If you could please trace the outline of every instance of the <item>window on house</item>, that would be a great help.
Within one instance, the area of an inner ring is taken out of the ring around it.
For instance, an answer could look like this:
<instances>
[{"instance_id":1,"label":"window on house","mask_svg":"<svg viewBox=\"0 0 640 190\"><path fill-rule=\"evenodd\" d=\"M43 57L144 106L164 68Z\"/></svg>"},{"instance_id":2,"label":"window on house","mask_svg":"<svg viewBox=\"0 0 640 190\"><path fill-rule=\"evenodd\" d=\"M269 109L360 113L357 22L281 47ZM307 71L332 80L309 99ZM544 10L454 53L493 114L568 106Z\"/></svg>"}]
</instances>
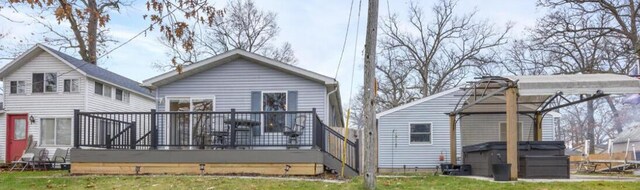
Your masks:
<instances>
[{"instance_id":1,"label":"window on house","mask_svg":"<svg viewBox=\"0 0 640 190\"><path fill-rule=\"evenodd\" d=\"M124 90L123 97L123 101L127 103L131 102L130 101L130 93L125 91Z\"/></svg>"},{"instance_id":2,"label":"window on house","mask_svg":"<svg viewBox=\"0 0 640 190\"><path fill-rule=\"evenodd\" d=\"M103 93L103 84L98 82L95 82L94 89L94 93L97 94L102 95Z\"/></svg>"},{"instance_id":3,"label":"window on house","mask_svg":"<svg viewBox=\"0 0 640 190\"><path fill-rule=\"evenodd\" d=\"M104 85L103 95L106 97L111 97L112 95L112 88L110 86Z\"/></svg>"},{"instance_id":4,"label":"window on house","mask_svg":"<svg viewBox=\"0 0 640 190\"><path fill-rule=\"evenodd\" d=\"M506 122L501 122L500 125L500 141L505 141L507 140L506 135ZM518 137L518 141L521 141L522 137L522 122L518 122L518 124L517 129L518 129L517 133Z\"/></svg>"},{"instance_id":5,"label":"window on house","mask_svg":"<svg viewBox=\"0 0 640 190\"><path fill-rule=\"evenodd\" d=\"M63 91L66 92L79 92L78 79L66 79L64 80L64 84Z\"/></svg>"},{"instance_id":6,"label":"window on house","mask_svg":"<svg viewBox=\"0 0 640 190\"><path fill-rule=\"evenodd\" d=\"M115 92L115 99L121 101L123 101L123 90L121 89L116 89Z\"/></svg>"},{"instance_id":7,"label":"window on house","mask_svg":"<svg viewBox=\"0 0 640 190\"><path fill-rule=\"evenodd\" d=\"M40 93L44 92L44 74L42 73L33 73L32 76L32 93Z\"/></svg>"},{"instance_id":8,"label":"window on house","mask_svg":"<svg viewBox=\"0 0 640 190\"><path fill-rule=\"evenodd\" d=\"M25 94L25 81L11 81L10 84L10 94Z\"/></svg>"},{"instance_id":9,"label":"window on house","mask_svg":"<svg viewBox=\"0 0 640 190\"><path fill-rule=\"evenodd\" d=\"M418 124L410 124L410 143L412 144L427 143L431 143L432 132L431 128L432 128L430 123L422 123Z\"/></svg>"},{"instance_id":10,"label":"window on house","mask_svg":"<svg viewBox=\"0 0 640 190\"><path fill-rule=\"evenodd\" d=\"M55 73L33 73L32 76L32 92L34 93L53 92L57 92L57 74Z\"/></svg>"},{"instance_id":11,"label":"window on house","mask_svg":"<svg viewBox=\"0 0 640 190\"><path fill-rule=\"evenodd\" d=\"M42 145L67 146L71 146L71 136L72 132L71 123L71 118L41 118L41 134Z\"/></svg>"},{"instance_id":12,"label":"window on house","mask_svg":"<svg viewBox=\"0 0 640 190\"><path fill-rule=\"evenodd\" d=\"M109 86L99 82L95 82L95 85L94 90L95 94L103 95L103 96L107 97L111 97L112 95L112 90L111 86Z\"/></svg>"},{"instance_id":13,"label":"window on house","mask_svg":"<svg viewBox=\"0 0 640 190\"><path fill-rule=\"evenodd\" d=\"M279 92L275 93L262 93L262 110L270 112L285 111L287 110L286 104L287 102L287 93L283 92ZM285 124L285 114L274 113L265 114L265 119L264 132L284 132Z\"/></svg>"}]
</instances>

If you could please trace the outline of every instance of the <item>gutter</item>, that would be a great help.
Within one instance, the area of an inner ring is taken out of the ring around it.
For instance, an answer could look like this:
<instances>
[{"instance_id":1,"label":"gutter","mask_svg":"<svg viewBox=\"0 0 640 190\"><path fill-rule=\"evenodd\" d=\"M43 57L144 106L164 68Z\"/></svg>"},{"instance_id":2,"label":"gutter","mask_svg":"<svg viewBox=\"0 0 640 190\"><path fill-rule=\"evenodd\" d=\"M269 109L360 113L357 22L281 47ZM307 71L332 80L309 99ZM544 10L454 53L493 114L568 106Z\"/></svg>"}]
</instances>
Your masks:
<instances>
[{"instance_id":1,"label":"gutter","mask_svg":"<svg viewBox=\"0 0 640 190\"><path fill-rule=\"evenodd\" d=\"M328 103L327 108L330 109L331 107L330 108L331 103L330 96L335 93L339 90L339 84L336 83L334 90L331 91L327 93L327 98L328 102L326 103ZM330 116L329 112L325 111L326 119L328 120ZM336 105L339 106L341 107L341 105ZM344 123L342 122L343 123L343 127L344 127Z\"/></svg>"}]
</instances>

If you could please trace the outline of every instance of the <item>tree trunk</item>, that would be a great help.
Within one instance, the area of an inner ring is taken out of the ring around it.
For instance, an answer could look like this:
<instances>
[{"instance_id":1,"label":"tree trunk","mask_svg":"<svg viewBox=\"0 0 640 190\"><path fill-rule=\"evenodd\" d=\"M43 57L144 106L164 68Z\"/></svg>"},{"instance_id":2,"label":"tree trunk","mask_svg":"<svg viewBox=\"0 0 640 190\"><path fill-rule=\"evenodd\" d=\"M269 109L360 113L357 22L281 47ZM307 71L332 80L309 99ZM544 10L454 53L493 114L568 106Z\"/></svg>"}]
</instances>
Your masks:
<instances>
[{"instance_id":1,"label":"tree trunk","mask_svg":"<svg viewBox=\"0 0 640 190\"><path fill-rule=\"evenodd\" d=\"M613 114L614 125L614 129L618 132L616 133L621 133L623 129L623 125L620 119L621 119L618 111L611 97L607 95L606 100Z\"/></svg>"},{"instance_id":2,"label":"tree trunk","mask_svg":"<svg viewBox=\"0 0 640 190\"><path fill-rule=\"evenodd\" d=\"M378 0L369 0L369 6L367 24L367 30L365 42L365 68L364 78L365 96L364 105L365 130L364 143L366 147L365 150L365 163L364 161L365 171L364 178L365 188L370 190L375 189L376 185L377 159L377 134L375 114L375 97L376 93L375 88L376 53L378 14Z\"/></svg>"},{"instance_id":3,"label":"tree trunk","mask_svg":"<svg viewBox=\"0 0 640 190\"><path fill-rule=\"evenodd\" d=\"M100 15L100 13L97 7L96 0L88 0L88 7L91 11L91 12L89 16L89 21L87 27L87 44L88 42L87 51L88 55L87 56L89 60L84 60L96 65L97 53L97 36L98 22Z\"/></svg>"},{"instance_id":4,"label":"tree trunk","mask_svg":"<svg viewBox=\"0 0 640 190\"><path fill-rule=\"evenodd\" d=\"M594 154L595 152L595 121L594 114L595 110L593 100L591 100L587 102L587 140L589 140L589 154Z\"/></svg>"}]
</instances>

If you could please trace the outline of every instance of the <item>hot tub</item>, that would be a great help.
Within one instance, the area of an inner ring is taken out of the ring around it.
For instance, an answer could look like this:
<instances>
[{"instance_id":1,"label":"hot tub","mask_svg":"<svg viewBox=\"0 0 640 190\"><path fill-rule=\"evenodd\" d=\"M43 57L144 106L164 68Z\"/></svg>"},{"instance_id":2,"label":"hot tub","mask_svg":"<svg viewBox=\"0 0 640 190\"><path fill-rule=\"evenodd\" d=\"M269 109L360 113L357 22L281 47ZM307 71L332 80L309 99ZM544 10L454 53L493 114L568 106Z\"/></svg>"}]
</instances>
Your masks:
<instances>
[{"instance_id":1,"label":"hot tub","mask_svg":"<svg viewBox=\"0 0 640 190\"><path fill-rule=\"evenodd\" d=\"M565 146L563 141L520 141L518 144L519 168L519 172L518 176L522 178L569 178L569 157L564 155ZM494 176L491 170L493 164L506 163L506 142L487 142L473 145L464 146L462 150L463 154L463 163L471 165L472 175L490 177Z\"/></svg>"}]
</instances>

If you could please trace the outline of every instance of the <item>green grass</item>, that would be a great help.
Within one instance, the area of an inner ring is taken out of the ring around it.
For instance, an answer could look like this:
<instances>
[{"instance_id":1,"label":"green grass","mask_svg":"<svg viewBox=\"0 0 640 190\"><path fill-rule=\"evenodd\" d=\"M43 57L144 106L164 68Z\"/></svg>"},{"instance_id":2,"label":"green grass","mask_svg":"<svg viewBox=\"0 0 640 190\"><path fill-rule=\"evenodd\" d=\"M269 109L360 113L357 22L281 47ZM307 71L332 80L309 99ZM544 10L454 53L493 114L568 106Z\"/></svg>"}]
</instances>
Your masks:
<instances>
[{"instance_id":1,"label":"green grass","mask_svg":"<svg viewBox=\"0 0 640 190\"><path fill-rule=\"evenodd\" d=\"M362 189L362 179L358 178L344 183L331 183L315 181L234 178L209 176L202 177L196 176L70 176L65 172L51 171L49 172L5 172L0 174L0 189L273 189L277 190L296 189ZM498 183L455 177L423 175L394 178L378 178L378 189L510 189L540 190L549 189L612 189L617 190L640 189L640 182L578 182L530 183L525 182L507 183Z\"/></svg>"}]
</instances>

